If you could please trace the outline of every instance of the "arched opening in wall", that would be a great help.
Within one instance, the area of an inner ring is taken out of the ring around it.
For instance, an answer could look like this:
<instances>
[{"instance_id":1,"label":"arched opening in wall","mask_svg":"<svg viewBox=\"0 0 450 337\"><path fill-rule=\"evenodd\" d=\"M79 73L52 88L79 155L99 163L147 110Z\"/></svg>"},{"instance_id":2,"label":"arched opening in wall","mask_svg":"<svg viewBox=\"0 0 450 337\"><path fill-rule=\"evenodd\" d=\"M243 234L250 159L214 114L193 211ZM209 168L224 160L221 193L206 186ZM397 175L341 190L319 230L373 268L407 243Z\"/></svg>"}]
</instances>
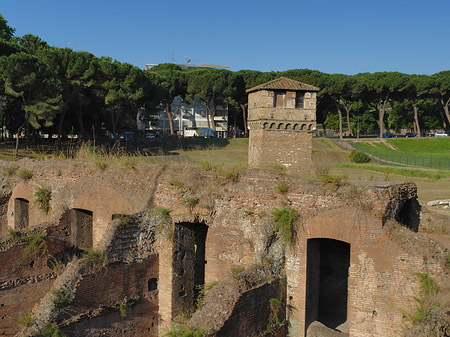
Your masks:
<instances>
[{"instance_id":1,"label":"arched opening in wall","mask_svg":"<svg viewBox=\"0 0 450 337\"><path fill-rule=\"evenodd\" d=\"M71 209L71 227L74 243L76 247L81 249L92 248L93 244L93 212L88 210L82 209Z\"/></svg>"},{"instance_id":2,"label":"arched opening in wall","mask_svg":"<svg viewBox=\"0 0 450 337\"><path fill-rule=\"evenodd\" d=\"M15 229L24 229L29 227L29 202L27 199L19 198L15 198L14 201L14 223Z\"/></svg>"},{"instance_id":3,"label":"arched opening in wall","mask_svg":"<svg viewBox=\"0 0 450 337\"><path fill-rule=\"evenodd\" d=\"M306 308L305 312L306 328L314 321L318 321L330 328L335 329L347 321L348 283L348 269L350 265L350 244L345 242L331 239L309 239L307 242L307 267L306 290Z\"/></svg>"},{"instance_id":4,"label":"arched opening in wall","mask_svg":"<svg viewBox=\"0 0 450 337\"><path fill-rule=\"evenodd\" d=\"M205 245L208 227L203 223L189 223L185 222L175 224L174 233L174 245L172 262L173 272L175 276L172 282L172 303L173 313L175 314L185 310L189 310L193 309L200 292L201 287L204 283L205 277Z\"/></svg>"},{"instance_id":5,"label":"arched opening in wall","mask_svg":"<svg viewBox=\"0 0 450 337\"><path fill-rule=\"evenodd\" d=\"M400 206L395 218L398 222L404 225L416 233L418 231L420 220L420 212L421 208L419 202L415 199L408 199Z\"/></svg>"}]
</instances>

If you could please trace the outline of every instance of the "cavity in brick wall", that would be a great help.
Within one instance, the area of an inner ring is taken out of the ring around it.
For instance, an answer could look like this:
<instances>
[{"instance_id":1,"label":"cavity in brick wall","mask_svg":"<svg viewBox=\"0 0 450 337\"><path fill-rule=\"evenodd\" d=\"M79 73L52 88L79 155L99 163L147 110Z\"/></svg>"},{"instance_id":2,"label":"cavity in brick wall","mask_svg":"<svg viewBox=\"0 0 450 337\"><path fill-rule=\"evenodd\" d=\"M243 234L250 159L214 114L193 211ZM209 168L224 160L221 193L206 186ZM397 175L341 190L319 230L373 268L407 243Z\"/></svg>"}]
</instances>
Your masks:
<instances>
[{"instance_id":1,"label":"cavity in brick wall","mask_svg":"<svg viewBox=\"0 0 450 337\"><path fill-rule=\"evenodd\" d=\"M420 209L421 209L420 205L416 199L409 199L403 202L402 202L400 207L395 217L396 220L410 229L415 232L417 232L419 228L420 218Z\"/></svg>"},{"instance_id":2,"label":"cavity in brick wall","mask_svg":"<svg viewBox=\"0 0 450 337\"><path fill-rule=\"evenodd\" d=\"M93 242L93 213L90 211L82 209L72 209L71 212L72 226L72 230L74 241L75 246L79 248L92 248Z\"/></svg>"},{"instance_id":3,"label":"cavity in brick wall","mask_svg":"<svg viewBox=\"0 0 450 337\"><path fill-rule=\"evenodd\" d=\"M348 285L348 271L350 264L350 244L341 241L330 239L309 239L307 242L307 272L306 291L307 295L306 302L306 329L314 321L318 321L331 328L336 328L347 321Z\"/></svg>"},{"instance_id":4,"label":"cavity in brick wall","mask_svg":"<svg viewBox=\"0 0 450 337\"><path fill-rule=\"evenodd\" d=\"M174 246L172 263L174 276L172 282L172 309L174 316L181 311L192 309L200 291L200 287L204 284L205 276L205 244L208 227L202 223L179 223L175 225L174 234Z\"/></svg>"},{"instance_id":5,"label":"cavity in brick wall","mask_svg":"<svg viewBox=\"0 0 450 337\"><path fill-rule=\"evenodd\" d=\"M29 201L25 199L21 198L15 198L14 203L14 223L15 229L24 229L29 227Z\"/></svg>"}]
</instances>

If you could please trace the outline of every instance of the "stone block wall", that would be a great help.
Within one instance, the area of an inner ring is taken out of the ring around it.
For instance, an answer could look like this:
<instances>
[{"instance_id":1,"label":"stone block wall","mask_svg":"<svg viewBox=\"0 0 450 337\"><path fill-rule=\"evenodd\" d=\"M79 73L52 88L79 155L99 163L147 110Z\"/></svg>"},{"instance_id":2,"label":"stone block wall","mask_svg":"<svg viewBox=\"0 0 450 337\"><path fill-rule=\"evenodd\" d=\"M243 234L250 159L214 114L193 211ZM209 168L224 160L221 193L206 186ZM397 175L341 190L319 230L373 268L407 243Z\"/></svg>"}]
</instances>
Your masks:
<instances>
[{"instance_id":1,"label":"stone block wall","mask_svg":"<svg viewBox=\"0 0 450 337\"><path fill-rule=\"evenodd\" d=\"M281 165L291 171L300 173L301 172L305 173L310 171L312 163L312 137L310 133L301 131L285 130L272 130L260 129L258 130L252 130L249 142L249 165L253 167L262 167L277 164Z\"/></svg>"},{"instance_id":2,"label":"stone block wall","mask_svg":"<svg viewBox=\"0 0 450 337\"><path fill-rule=\"evenodd\" d=\"M296 92L292 91L287 91L282 106L274 106L274 91L266 90L259 91L256 91L249 94L248 117L249 121L257 120L278 121L316 121L316 92L299 92L298 94L304 95L304 108L295 108L295 104Z\"/></svg>"}]
</instances>

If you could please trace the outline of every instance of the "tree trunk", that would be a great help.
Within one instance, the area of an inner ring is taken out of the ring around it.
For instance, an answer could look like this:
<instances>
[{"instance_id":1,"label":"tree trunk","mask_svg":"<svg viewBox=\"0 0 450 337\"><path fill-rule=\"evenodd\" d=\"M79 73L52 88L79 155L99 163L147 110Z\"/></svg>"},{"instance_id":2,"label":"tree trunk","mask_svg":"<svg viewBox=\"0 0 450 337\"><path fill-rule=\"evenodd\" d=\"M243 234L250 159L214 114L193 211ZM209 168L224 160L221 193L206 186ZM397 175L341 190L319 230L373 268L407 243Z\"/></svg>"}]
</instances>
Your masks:
<instances>
[{"instance_id":1,"label":"tree trunk","mask_svg":"<svg viewBox=\"0 0 450 337\"><path fill-rule=\"evenodd\" d=\"M58 135L57 142L57 146L59 149L61 145L62 129L64 118L65 118L66 110L64 109L61 115L58 127Z\"/></svg>"},{"instance_id":2,"label":"tree trunk","mask_svg":"<svg viewBox=\"0 0 450 337\"><path fill-rule=\"evenodd\" d=\"M416 128L416 132L419 138L420 136L421 138L421 133L419 121L418 114L418 108L416 103L412 103L412 107L414 112L414 120Z\"/></svg>"},{"instance_id":3,"label":"tree trunk","mask_svg":"<svg viewBox=\"0 0 450 337\"><path fill-rule=\"evenodd\" d=\"M171 110L171 106L172 105L168 104L166 106L166 112L168 119L170 131L170 135L172 136L174 135L173 120L173 115Z\"/></svg>"},{"instance_id":4,"label":"tree trunk","mask_svg":"<svg viewBox=\"0 0 450 337\"><path fill-rule=\"evenodd\" d=\"M210 122L209 115L210 117L209 112L209 107L206 100L204 102L205 106L205 110L206 116L207 121L208 129L210 129Z\"/></svg>"},{"instance_id":5,"label":"tree trunk","mask_svg":"<svg viewBox=\"0 0 450 337\"><path fill-rule=\"evenodd\" d=\"M18 155L19 142L19 138L22 131L24 127L26 122L25 122L18 128L17 132L16 143L14 155L14 159L16 159Z\"/></svg>"},{"instance_id":6,"label":"tree trunk","mask_svg":"<svg viewBox=\"0 0 450 337\"><path fill-rule=\"evenodd\" d=\"M450 101L450 97L445 103L444 101L441 97L441 103L443 108L448 121L450 124L450 114L449 109Z\"/></svg>"},{"instance_id":7,"label":"tree trunk","mask_svg":"<svg viewBox=\"0 0 450 337\"><path fill-rule=\"evenodd\" d=\"M353 134L350 123L350 112L353 105L351 102L349 106L347 102L346 104L345 102L344 107L346 111L347 124L348 130L348 134L349 136L353 136Z\"/></svg>"},{"instance_id":8,"label":"tree trunk","mask_svg":"<svg viewBox=\"0 0 450 337\"><path fill-rule=\"evenodd\" d=\"M84 131L84 127L83 120L82 116L84 112L84 108L81 106L77 113L78 121L80 129L81 134L81 138L84 138L85 133Z\"/></svg>"},{"instance_id":9,"label":"tree trunk","mask_svg":"<svg viewBox=\"0 0 450 337\"><path fill-rule=\"evenodd\" d=\"M340 107L339 101L335 101L335 103L337 110L339 118L339 136L342 141L343 139L343 130L342 113Z\"/></svg>"},{"instance_id":10,"label":"tree trunk","mask_svg":"<svg viewBox=\"0 0 450 337\"><path fill-rule=\"evenodd\" d=\"M214 108L211 112L211 108L210 111L211 121L213 132L214 130L214 134L216 131L216 127L214 118L216 113L216 107L214 102Z\"/></svg>"},{"instance_id":11,"label":"tree trunk","mask_svg":"<svg viewBox=\"0 0 450 337\"><path fill-rule=\"evenodd\" d=\"M380 139L382 139L385 131L384 128L384 118L389 95L387 95L385 99L380 99L378 103L377 108L379 112L379 119L380 135Z\"/></svg>"},{"instance_id":12,"label":"tree trunk","mask_svg":"<svg viewBox=\"0 0 450 337\"><path fill-rule=\"evenodd\" d=\"M246 114L246 104L240 104L241 109L242 109L243 116L244 130L244 134L246 138L248 135L247 117Z\"/></svg>"}]
</instances>

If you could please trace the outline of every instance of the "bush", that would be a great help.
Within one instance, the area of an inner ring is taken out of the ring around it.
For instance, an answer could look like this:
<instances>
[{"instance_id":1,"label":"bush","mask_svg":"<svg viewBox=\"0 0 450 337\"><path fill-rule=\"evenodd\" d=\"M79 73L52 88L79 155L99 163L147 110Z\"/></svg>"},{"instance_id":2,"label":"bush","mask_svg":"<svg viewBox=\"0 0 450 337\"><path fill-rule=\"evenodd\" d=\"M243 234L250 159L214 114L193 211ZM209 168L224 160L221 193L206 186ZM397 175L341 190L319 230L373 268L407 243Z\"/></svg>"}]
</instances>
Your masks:
<instances>
[{"instance_id":1,"label":"bush","mask_svg":"<svg viewBox=\"0 0 450 337\"><path fill-rule=\"evenodd\" d=\"M35 198L34 204L38 206L44 213L48 213L49 209L49 204L51 197L51 191L49 187L43 186L38 186L34 194Z\"/></svg>"},{"instance_id":2,"label":"bush","mask_svg":"<svg viewBox=\"0 0 450 337\"><path fill-rule=\"evenodd\" d=\"M370 157L365 153L364 152L356 151L355 150L351 152L350 157L350 161L357 163L367 163L371 161Z\"/></svg>"},{"instance_id":3,"label":"bush","mask_svg":"<svg viewBox=\"0 0 450 337\"><path fill-rule=\"evenodd\" d=\"M283 239L285 243L292 247L294 245L296 236L296 221L298 217L298 212L292 208L286 207L287 208L276 209L272 211L272 215L274 216L275 220L275 232L280 232Z\"/></svg>"}]
</instances>

